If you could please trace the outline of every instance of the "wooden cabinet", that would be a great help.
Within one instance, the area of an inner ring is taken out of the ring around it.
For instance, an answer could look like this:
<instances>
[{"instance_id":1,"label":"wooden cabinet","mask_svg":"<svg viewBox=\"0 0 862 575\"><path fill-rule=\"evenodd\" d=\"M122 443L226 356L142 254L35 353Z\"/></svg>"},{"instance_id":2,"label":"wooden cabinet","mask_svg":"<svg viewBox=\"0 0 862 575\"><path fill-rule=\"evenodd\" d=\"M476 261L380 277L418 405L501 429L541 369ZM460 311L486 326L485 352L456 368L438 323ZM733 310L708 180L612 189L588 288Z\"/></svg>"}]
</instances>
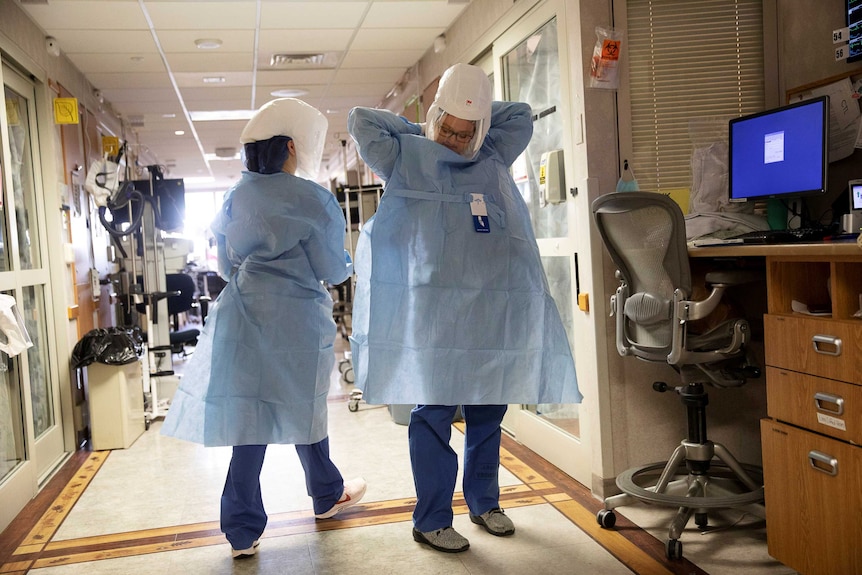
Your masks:
<instances>
[{"instance_id":1,"label":"wooden cabinet","mask_svg":"<svg viewBox=\"0 0 862 575\"><path fill-rule=\"evenodd\" d=\"M825 575L862 573L862 425L862 320L853 316L862 306L862 250L839 254L767 256L768 313L764 318L764 332L768 417L761 422L768 546L769 554L804 575ZM820 309L828 315L809 315L792 311L803 302L810 309Z\"/></svg>"}]
</instances>

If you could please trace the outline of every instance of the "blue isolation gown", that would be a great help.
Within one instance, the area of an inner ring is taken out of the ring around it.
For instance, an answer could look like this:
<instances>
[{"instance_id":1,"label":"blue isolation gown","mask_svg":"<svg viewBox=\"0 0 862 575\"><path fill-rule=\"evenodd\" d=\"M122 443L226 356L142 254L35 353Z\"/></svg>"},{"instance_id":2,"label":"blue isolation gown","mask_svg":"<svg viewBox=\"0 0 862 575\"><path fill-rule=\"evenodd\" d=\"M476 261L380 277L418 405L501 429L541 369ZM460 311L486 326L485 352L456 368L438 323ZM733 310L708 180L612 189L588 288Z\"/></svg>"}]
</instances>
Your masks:
<instances>
[{"instance_id":1,"label":"blue isolation gown","mask_svg":"<svg viewBox=\"0 0 862 575\"><path fill-rule=\"evenodd\" d=\"M451 405L530 403L571 403L580 401L572 353L558 310L550 294L528 210L507 169L526 147L532 135L531 110L527 104L494 102L489 132L478 155L470 160L421 135L421 127L386 111L356 108L350 112L348 126L366 164L387 183L377 212L363 228L355 259L357 286L353 308L352 354L357 387L363 390L363 399L372 404L426 404ZM477 233L471 211L472 194L482 194L490 217L488 233Z\"/></svg>"},{"instance_id":2,"label":"blue isolation gown","mask_svg":"<svg viewBox=\"0 0 862 575\"><path fill-rule=\"evenodd\" d=\"M212 227L220 244L220 269L234 268L229 282L217 299L175 395L162 428L164 434L211 446L262 444L313 444L327 437L327 396L333 364L336 327L332 317L332 299L321 281L338 284L348 277L344 248L345 220L335 196L315 183L284 173L265 175L244 171L241 180L226 194L224 204Z\"/></svg>"}]
</instances>

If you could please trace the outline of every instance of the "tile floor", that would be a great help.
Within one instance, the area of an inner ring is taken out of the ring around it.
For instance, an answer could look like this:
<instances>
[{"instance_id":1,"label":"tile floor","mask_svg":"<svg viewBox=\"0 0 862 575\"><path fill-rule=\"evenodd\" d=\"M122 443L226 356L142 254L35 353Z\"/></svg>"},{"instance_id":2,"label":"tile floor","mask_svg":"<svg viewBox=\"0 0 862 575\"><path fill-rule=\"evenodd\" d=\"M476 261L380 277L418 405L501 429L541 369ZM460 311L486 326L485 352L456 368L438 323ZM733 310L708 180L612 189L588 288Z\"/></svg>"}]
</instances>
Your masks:
<instances>
[{"instance_id":1,"label":"tile floor","mask_svg":"<svg viewBox=\"0 0 862 575\"><path fill-rule=\"evenodd\" d=\"M669 562L662 556L671 510L637 505L616 510L639 527L604 530L597 528L594 510L583 509L564 493L582 487L570 480L526 484L534 474L524 472L530 457L509 458L499 477L507 498L503 505L518 528L514 537L495 538L471 523L463 507L457 508L454 527L471 540L469 551L453 555L436 552L412 541L410 514L414 493L407 446L407 426L395 424L386 408L361 404L357 413L347 408L348 387L334 371L330 399L330 438L332 457L346 478L362 475L370 485L362 504L329 521L313 520L299 462L292 446L270 446L262 474L262 491L270 520L257 557L235 562L218 528L219 501L231 448L207 448L160 435L158 419L129 449L102 452L101 465L44 548L51 549L54 556L12 566L0 564L0 573L30 573L34 575L74 575L180 573L184 575L227 573L290 574L528 574L532 575L564 573L622 575L631 573L784 575L796 573L770 558L766 550L765 527L761 519L741 512L726 512L707 533L701 534L692 526L683 534L684 564ZM451 443L461 456L463 435L455 429ZM632 534L640 535L649 545L633 543Z\"/></svg>"}]
</instances>

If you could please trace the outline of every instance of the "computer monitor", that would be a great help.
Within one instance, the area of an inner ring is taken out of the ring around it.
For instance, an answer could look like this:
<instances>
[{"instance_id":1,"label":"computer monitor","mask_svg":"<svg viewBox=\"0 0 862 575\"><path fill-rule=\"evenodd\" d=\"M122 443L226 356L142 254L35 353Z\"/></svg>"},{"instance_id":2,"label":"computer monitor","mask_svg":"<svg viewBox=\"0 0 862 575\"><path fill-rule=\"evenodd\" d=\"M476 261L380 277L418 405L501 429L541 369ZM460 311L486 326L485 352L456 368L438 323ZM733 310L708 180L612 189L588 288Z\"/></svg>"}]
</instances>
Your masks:
<instances>
[{"instance_id":1,"label":"computer monitor","mask_svg":"<svg viewBox=\"0 0 862 575\"><path fill-rule=\"evenodd\" d=\"M851 212L862 212L862 179L855 180L851 180L848 184L850 196L850 208Z\"/></svg>"},{"instance_id":2,"label":"computer monitor","mask_svg":"<svg viewBox=\"0 0 862 575\"><path fill-rule=\"evenodd\" d=\"M848 44L848 53L847 62L851 63L862 59L862 0L846 0L847 23L849 35Z\"/></svg>"},{"instance_id":3,"label":"computer monitor","mask_svg":"<svg viewBox=\"0 0 862 575\"><path fill-rule=\"evenodd\" d=\"M184 179L167 179L155 178L151 184L150 180L135 180L128 182L129 186L151 201L154 210L156 226L163 231L172 232L182 231L184 225L185 211L185 200ZM115 226L129 222L128 207L125 203L121 208L111 210L112 220ZM141 203L132 201L133 218L137 217L138 212L142 207Z\"/></svg>"},{"instance_id":4,"label":"computer monitor","mask_svg":"<svg viewBox=\"0 0 862 575\"><path fill-rule=\"evenodd\" d=\"M822 96L774 109L733 119L729 123L729 200L738 202L766 198L791 199L827 193L827 181L829 126L829 96Z\"/></svg>"}]
</instances>

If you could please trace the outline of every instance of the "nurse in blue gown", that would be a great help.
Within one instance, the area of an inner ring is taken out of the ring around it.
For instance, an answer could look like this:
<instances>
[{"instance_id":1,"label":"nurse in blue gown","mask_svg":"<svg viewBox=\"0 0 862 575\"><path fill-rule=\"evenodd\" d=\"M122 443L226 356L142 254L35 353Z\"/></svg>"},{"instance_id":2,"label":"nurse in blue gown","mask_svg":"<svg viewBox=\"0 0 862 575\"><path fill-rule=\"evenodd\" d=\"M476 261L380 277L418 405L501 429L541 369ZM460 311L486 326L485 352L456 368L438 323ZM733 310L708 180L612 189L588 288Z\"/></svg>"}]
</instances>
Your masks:
<instances>
[{"instance_id":1,"label":"nurse in blue gown","mask_svg":"<svg viewBox=\"0 0 862 575\"><path fill-rule=\"evenodd\" d=\"M561 319L548 287L527 208L509 173L510 165L524 151L532 135L531 109L525 103L493 102L489 80L480 68L458 63L443 74L424 125L412 123L385 110L354 108L347 125L364 161L387 185L377 212L363 228L356 254L357 289L353 309L352 355L357 384L367 402L377 404L419 404L410 414L409 443L417 500L413 518L413 539L444 552L461 552L469 547L468 540L452 528L452 499L458 466L457 456L449 445L452 418L460 404L466 424L463 492L473 521L495 536L513 535L515 526L500 507L498 478L501 423L508 404L569 403L580 402L572 353Z\"/></svg>"},{"instance_id":2,"label":"nurse in blue gown","mask_svg":"<svg viewBox=\"0 0 862 575\"><path fill-rule=\"evenodd\" d=\"M335 323L332 318L333 301L322 283L339 284L350 276L344 249L345 219L333 193L295 173L314 178L317 173L328 123L319 111L299 100L286 98L271 101L259 109L241 134L247 168L239 182L226 193L223 205L212 226L218 245L220 274L230 281L215 302L163 425L164 434L210 446L233 446L232 457L221 501L221 527L231 545L233 558L253 557L267 521L259 480L267 444L294 444L303 467L316 518L325 519L358 502L365 493L366 483L360 478L345 482L330 457L327 428L327 397L334 360Z\"/></svg>"}]
</instances>

